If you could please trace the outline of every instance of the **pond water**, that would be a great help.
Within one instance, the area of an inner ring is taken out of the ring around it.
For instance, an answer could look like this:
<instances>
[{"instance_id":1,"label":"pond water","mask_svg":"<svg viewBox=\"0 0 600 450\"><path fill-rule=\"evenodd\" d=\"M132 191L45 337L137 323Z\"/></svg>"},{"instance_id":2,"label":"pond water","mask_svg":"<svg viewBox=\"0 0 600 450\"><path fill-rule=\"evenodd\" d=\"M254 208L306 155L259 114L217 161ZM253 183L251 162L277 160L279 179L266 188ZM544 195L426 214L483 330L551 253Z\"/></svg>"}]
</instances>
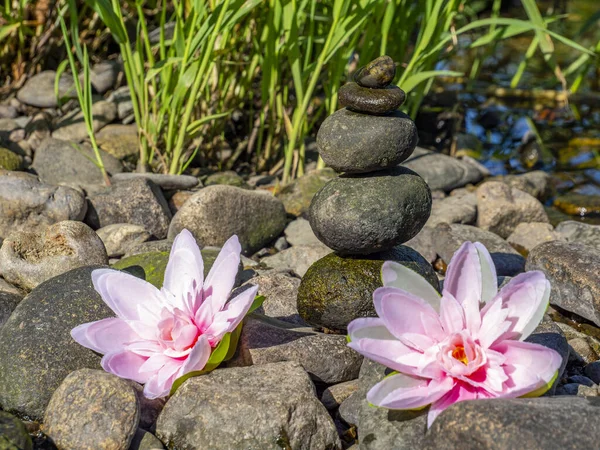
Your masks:
<instances>
[{"instance_id":1,"label":"pond water","mask_svg":"<svg viewBox=\"0 0 600 450\"><path fill-rule=\"evenodd\" d=\"M555 194L547 203L552 222L575 219L591 223L600 223L600 92L599 85L600 65L590 71L576 94L567 99L559 82L543 59L540 50L528 64L517 90L510 89L510 82L524 56L531 39L532 33L500 42L492 54L484 57L481 71L477 81L467 79L450 79L438 81L417 118L419 128L431 129L432 119L436 125L435 130L420 137L423 143L445 151L472 156L485 165L493 175L541 170L551 173ZM552 29L588 47L595 45L600 38L600 20L581 34L583 24L600 9L598 0L566 1L568 18L552 25ZM462 49L439 67L468 73L480 51ZM563 70L580 54L555 40L556 58ZM522 18L522 7L506 12L508 17ZM542 11L551 6L548 2L538 2Z\"/></svg>"}]
</instances>

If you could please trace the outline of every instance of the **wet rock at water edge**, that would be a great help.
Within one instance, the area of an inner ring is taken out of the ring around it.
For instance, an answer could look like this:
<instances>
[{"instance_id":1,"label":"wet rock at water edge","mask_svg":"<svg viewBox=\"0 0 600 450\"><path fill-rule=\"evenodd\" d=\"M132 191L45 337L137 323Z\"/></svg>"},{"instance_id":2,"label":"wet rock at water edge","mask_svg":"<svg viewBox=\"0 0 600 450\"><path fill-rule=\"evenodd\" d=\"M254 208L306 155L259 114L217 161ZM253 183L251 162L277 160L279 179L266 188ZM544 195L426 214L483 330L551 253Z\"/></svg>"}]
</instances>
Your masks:
<instances>
[{"instance_id":1,"label":"wet rock at water edge","mask_svg":"<svg viewBox=\"0 0 600 450\"><path fill-rule=\"evenodd\" d=\"M377 89L373 89L361 86L353 81L342 86L338 91L339 101L341 105L354 112L375 115L383 115L394 112L404 103L406 96L405 92L397 86L392 85Z\"/></svg>"},{"instance_id":2,"label":"wet rock at water edge","mask_svg":"<svg viewBox=\"0 0 600 450\"><path fill-rule=\"evenodd\" d=\"M596 397L587 398L562 396L553 398L511 399L501 399L459 402L451 406L439 416L428 431L423 448L427 450L460 448L466 450L484 450L518 448L535 450L595 448L600 440L600 399Z\"/></svg>"},{"instance_id":3,"label":"wet rock at water edge","mask_svg":"<svg viewBox=\"0 0 600 450\"><path fill-rule=\"evenodd\" d=\"M94 151L90 145L86 143L79 144L58 139L48 138L41 143L35 154L32 166L42 181L53 184L72 183L81 185L96 184L104 184L104 179L100 170L92 161L96 161ZM105 168L109 174L115 174L123 171L123 166L119 160L100 149L100 153Z\"/></svg>"},{"instance_id":4,"label":"wet rock at water edge","mask_svg":"<svg viewBox=\"0 0 600 450\"><path fill-rule=\"evenodd\" d=\"M0 405L5 410L12 411L35 420L41 420L52 395L69 373L82 368L101 369L99 355L75 342L69 334L72 329L81 324L115 316L92 286L91 273L95 267L91 266L72 270L42 283L21 301L0 331Z\"/></svg>"},{"instance_id":5,"label":"wet rock at water edge","mask_svg":"<svg viewBox=\"0 0 600 450\"><path fill-rule=\"evenodd\" d=\"M363 356L347 347L346 336L317 332L307 327L297 327L281 321L258 314L254 314L245 320L241 334L238 349L235 357L226 364L230 366L248 366L287 361L294 361L300 363L313 380L328 384L333 384L357 378Z\"/></svg>"},{"instance_id":6,"label":"wet rock at water edge","mask_svg":"<svg viewBox=\"0 0 600 450\"><path fill-rule=\"evenodd\" d=\"M508 237L520 223L541 222L550 223L542 203L532 196L524 192L500 182L491 181L482 184L477 190L477 207L478 211L477 222L478 227L495 233L504 238Z\"/></svg>"},{"instance_id":7,"label":"wet rock at water edge","mask_svg":"<svg viewBox=\"0 0 600 450\"><path fill-rule=\"evenodd\" d=\"M431 193L425 181L412 171L403 167L397 167L390 170L361 175L343 175L333 180L321 189L313 199L310 210L310 224L317 237L328 247L343 254L368 254L384 250L409 240L419 232L429 217L431 209Z\"/></svg>"},{"instance_id":8,"label":"wet rock at water edge","mask_svg":"<svg viewBox=\"0 0 600 450\"><path fill-rule=\"evenodd\" d=\"M127 450L137 430L140 414L136 393L128 381L100 370L82 369L73 372L67 376L52 396L45 413L43 430L59 448L68 448L85 450L104 449Z\"/></svg>"},{"instance_id":9,"label":"wet rock at water edge","mask_svg":"<svg viewBox=\"0 0 600 450\"><path fill-rule=\"evenodd\" d=\"M381 267L384 261L391 260L400 263L423 276L431 285L438 289L437 277L430 264L414 250L404 246L398 246L392 250L365 257L356 256L350 257L341 257L333 252L313 264L301 281L298 294L298 311L305 321L316 326L344 333L348 323L358 317L372 317L376 315L373 304L373 291L382 286L381 275Z\"/></svg>"},{"instance_id":10,"label":"wet rock at water edge","mask_svg":"<svg viewBox=\"0 0 600 450\"><path fill-rule=\"evenodd\" d=\"M596 216L600 215L600 195L587 195L575 193L570 193L557 197L554 201L554 206L569 215L582 216L591 215Z\"/></svg>"},{"instance_id":11,"label":"wet rock at water edge","mask_svg":"<svg viewBox=\"0 0 600 450\"><path fill-rule=\"evenodd\" d=\"M56 76L56 72L51 70L47 70L27 79L26 83L17 93L17 99L21 102L33 106L41 108L53 108L57 106L57 100L54 89ZM60 79L59 84L59 96L72 98L76 97L76 92L74 86L72 77L67 74L63 74Z\"/></svg>"},{"instance_id":12,"label":"wet rock at water edge","mask_svg":"<svg viewBox=\"0 0 600 450\"><path fill-rule=\"evenodd\" d=\"M339 450L341 446L335 426L324 407L315 396L314 387L308 376L298 363L282 362L255 366L215 370L207 375L188 379L168 401L157 422L156 435L168 446L193 450L210 448L215 450L237 448L258 448L266 450L277 450L284 448L303 450Z\"/></svg>"},{"instance_id":13,"label":"wet rock at water edge","mask_svg":"<svg viewBox=\"0 0 600 450\"><path fill-rule=\"evenodd\" d=\"M33 450L33 446L32 441L23 423L16 417L4 411L0 411L0 448L4 450Z\"/></svg>"},{"instance_id":14,"label":"wet rock at water edge","mask_svg":"<svg viewBox=\"0 0 600 450\"><path fill-rule=\"evenodd\" d=\"M393 82L396 74L396 66L392 58L386 55L384 55L375 59L366 65L358 69L353 76L354 81L361 86L368 88L384 88Z\"/></svg>"},{"instance_id":15,"label":"wet rock at water edge","mask_svg":"<svg viewBox=\"0 0 600 450\"><path fill-rule=\"evenodd\" d=\"M36 176L22 172L12 172L0 170L0 238L4 238L12 232L23 230L32 231L39 227L46 226L64 220L81 220L86 212L86 203L82 193L69 187L63 186L55 186L40 182Z\"/></svg>"},{"instance_id":16,"label":"wet rock at water edge","mask_svg":"<svg viewBox=\"0 0 600 450\"><path fill-rule=\"evenodd\" d=\"M187 200L174 217L169 227L169 237L173 238L184 228L188 229L203 246L221 246L234 234L238 236L244 253L251 254L265 246L275 239L284 229L287 217L282 202L269 193L256 191L251 191L231 186L221 185L214 185L202 189Z\"/></svg>"},{"instance_id":17,"label":"wet rock at water edge","mask_svg":"<svg viewBox=\"0 0 600 450\"><path fill-rule=\"evenodd\" d=\"M496 269L498 276L513 276L524 271L525 258L521 255L507 242L496 234L470 225L452 224L451 225L442 223L433 228L432 239L436 252L447 265L449 263L453 255L465 241L480 242L487 248L490 253Z\"/></svg>"},{"instance_id":18,"label":"wet rock at water edge","mask_svg":"<svg viewBox=\"0 0 600 450\"><path fill-rule=\"evenodd\" d=\"M5 280L28 291L47 280L75 268L90 265L104 265L108 263L108 258L104 245L96 233L83 223L74 221L63 221L50 226L42 232L32 232L22 231L14 233L5 239L0 250L0 272Z\"/></svg>"},{"instance_id":19,"label":"wet rock at water edge","mask_svg":"<svg viewBox=\"0 0 600 450\"><path fill-rule=\"evenodd\" d=\"M171 214L163 194L159 187L149 180L142 178L116 182L110 187L88 195L89 207L84 221L95 229L118 223L128 223L142 226L156 238L161 239L166 237L169 225Z\"/></svg>"},{"instance_id":20,"label":"wet rock at water edge","mask_svg":"<svg viewBox=\"0 0 600 450\"><path fill-rule=\"evenodd\" d=\"M570 312L577 314L591 321L600 327L600 256L596 250L580 244L555 241L542 244L533 249L528 256L526 270L542 270L552 285L550 303Z\"/></svg>"},{"instance_id":21,"label":"wet rock at water edge","mask_svg":"<svg viewBox=\"0 0 600 450\"><path fill-rule=\"evenodd\" d=\"M97 230L97 234L104 244L109 258L119 257L124 255L130 247L140 243L146 242L151 236L149 232L145 230L143 226L131 224L111 224Z\"/></svg>"},{"instance_id":22,"label":"wet rock at water edge","mask_svg":"<svg viewBox=\"0 0 600 450\"><path fill-rule=\"evenodd\" d=\"M287 213L296 216L301 216L308 212L312 200L314 196L327 182L336 177L336 172L330 168L318 170L314 170L300 177L281 189L276 195L283 203Z\"/></svg>"},{"instance_id":23,"label":"wet rock at water edge","mask_svg":"<svg viewBox=\"0 0 600 450\"><path fill-rule=\"evenodd\" d=\"M364 173L394 167L409 157L417 145L418 139L417 129L413 121L405 114L399 111L385 116L373 116L353 112L347 109L341 109L325 119L317 135L317 144L321 157L330 167L339 172L354 173Z\"/></svg>"}]
</instances>

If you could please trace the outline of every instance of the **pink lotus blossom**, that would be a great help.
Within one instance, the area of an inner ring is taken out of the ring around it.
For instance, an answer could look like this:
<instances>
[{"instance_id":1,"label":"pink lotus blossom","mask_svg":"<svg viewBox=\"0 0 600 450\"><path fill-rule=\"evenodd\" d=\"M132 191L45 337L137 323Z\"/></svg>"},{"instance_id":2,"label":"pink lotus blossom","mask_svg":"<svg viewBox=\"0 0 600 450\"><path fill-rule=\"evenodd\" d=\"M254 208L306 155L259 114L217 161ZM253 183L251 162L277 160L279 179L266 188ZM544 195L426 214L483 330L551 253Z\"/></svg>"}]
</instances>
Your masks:
<instances>
[{"instance_id":1,"label":"pink lotus blossom","mask_svg":"<svg viewBox=\"0 0 600 450\"><path fill-rule=\"evenodd\" d=\"M238 270L241 248L236 235L226 241L205 280L202 256L195 240L189 231L183 230L174 240L165 273L163 287L159 290L149 283L124 272L108 269L99 269L92 272L93 285L104 301L114 312L117 317L84 324L74 328L71 332L73 339L82 345L104 355L101 361L102 367L112 374L144 384L144 395L149 398L156 398L168 395L175 380L191 372L201 371L207 364L214 349L228 333L232 333L240 323L253 303L258 287L254 286L228 301Z\"/></svg>"},{"instance_id":2,"label":"pink lotus blossom","mask_svg":"<svg viewBox=\"0 0 600 450\"><path fill-rule=\"evenodd\" d=\"M368 392L367 399L373 405L393 409L420 409L429 405L428 427L445 408L457 402L474 399L509 398L540 395L550 388L563 359L556 351L534 343L524 342L541 321L549 303L550 285L541 271L532 271L515 276L498 294L496 271L489 253L482 244L466 242L454 255L448 267L442 297L428 282L411 270L395 262L385 262L382 269L383 287L374 291L374 306L379 317L356 319L348 325L349 346L365 356L398 372L383 379Z\"/></svg>"}]
</instances>

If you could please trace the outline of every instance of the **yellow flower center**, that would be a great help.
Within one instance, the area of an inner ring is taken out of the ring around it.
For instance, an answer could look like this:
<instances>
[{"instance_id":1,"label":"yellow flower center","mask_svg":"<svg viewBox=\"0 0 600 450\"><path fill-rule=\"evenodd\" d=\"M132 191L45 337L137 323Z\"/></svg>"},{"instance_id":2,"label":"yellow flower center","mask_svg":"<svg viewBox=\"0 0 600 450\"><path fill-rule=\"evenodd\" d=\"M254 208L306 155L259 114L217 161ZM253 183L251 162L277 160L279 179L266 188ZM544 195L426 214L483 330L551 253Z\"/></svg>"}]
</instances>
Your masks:
<instances>
[{"instance_id":1,"label":"yellow flower center","mask_svg":"<svg viewBox=\"0 0 600 450\"><path fill-rule=\"evenodd\" d=\"M469 364L467 363L469 362L463 346L457 346L452 352L452 357L461 362L465 365Z\"/></svg>"}]
</instances>

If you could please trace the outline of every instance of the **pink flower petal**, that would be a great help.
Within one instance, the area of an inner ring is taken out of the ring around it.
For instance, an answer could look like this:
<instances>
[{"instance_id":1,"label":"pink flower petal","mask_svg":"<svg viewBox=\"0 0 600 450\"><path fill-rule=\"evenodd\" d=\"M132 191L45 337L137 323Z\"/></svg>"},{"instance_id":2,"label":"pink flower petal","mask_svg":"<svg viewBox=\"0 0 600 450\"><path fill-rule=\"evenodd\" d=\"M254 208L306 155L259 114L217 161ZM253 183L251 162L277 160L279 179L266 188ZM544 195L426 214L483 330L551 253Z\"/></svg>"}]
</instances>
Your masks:
<instances>
[{"instance_id":1,"label":"pink flower petal","mask_svg":"<svg viewBox=\"0 0 600 450\"><path fill-rule=\"evenodd\" d=\"M423 351L436 343L439 339L443 339L446 335L441 326L438 315L431 305L423 300L409 293L397 288L384 287L376 289L373 295L375 308L378 315L383 321L386 327L396 338L418 350Z\"/></svg>"},{"instance_id":2,"label":"pink flower petal","mask_svg":"<svg viewBox=\"0 0 600 450\"><path fill-rule=\"evenodd\" d=\"M451 377L446 377L440 380L431 380L415 377L400 373L386 377L373 387L367 394L367 400L372 404L382 407L393 409L415 409L424 407L438 400L454 387L454 381Z\"/></svg>"},{"instance_id":3,"label":"pink flower petal","mask_svg":"<svg viewBox=\"0 0 600 450\"><path fill-rule=\"evenodd\" d=\"M501 302L504 309L508 309L507 320L512 324L506 337L522 340L526 339L535 329L541 321L549 303L550 289L550 285L541 271L531 271L516 276L499 292L497 296L492 302ZM486 306L482 312L486 313L491 306Z\"/></svg>"},{"instance_id":4,"label":"pink flower petal","mask_svg":"<svg viewBox=\"0 0 600 450\"><path fill-rule=\"evenodd\" d=\"M219 339L226 333L234 330L244 318L253 302L258 290L258 286L252 286L239 294L228 302L223 310L218 312L214 315L213 322L205 332L206 334L214 336Z\"/></svg>"},{"instance_id":5,"label":"pink flower petal","mask_svg":"<svg viewBox=\"0 0 600 450\"><path fill-rule=\"evenodd\" d=\"M460 302L465 312L465 317L467 329L473 333L479 330L480 322L480 302L482 298L482 273L480 260L478 251L474 244L470 242L464 242L459 249L453 256L448 266L444 283L444 291L449 293Z\"/></svg>"},{"instance_id":6,"label":"pink flower petal","mask_svg":"<svg viewBox=\"0 0 600 450\"><path fill-rule=\"evenodd\" d=\"M479 391L471 386L461 383L457 383L452 390L451 390L444 396L431 405L428 415L428 428L430 427L439 414L453 404L461 401L477 399L478 398L490 398L489 394L484 391Z\"/></svg>"},{"instance_id":7,"label":"pink flower petal","mask_svg":"<svg viewBox=\"0 0 600 450\"><path fill-rule=\"evenodd\" d=\"M465 323L464 310L460 304L449 292L445 292L440 304L440 321L445 332L449 334L463 331L465 327Z\"/></svg>"},{"instance_id":8,"label":"pink flower petal","mask_svg":"<svg viewBox=\"0 0 600 450\"><path fill-rule=\"evenodd\" d=\"M176 375L176 379L188 373L202 370L210 357L212 349L209 343L208 337L205 335L201 335L188 357L180 368Z\"/></svg>"},{"instance_id":9,"label":"pink flower petal","mask_svg":"<svg viewBox=\"0 0 600 450\"><path fill-rule=\"evenodd\" d=\"M124 350L106 354L102 359L101 364L104 370L122 378L130 379L142 384L147 382L149 377L148 373L140 373L139 369L143 365L147 358L141 356L127 350Z\"/></svg>"},{"instance_id":10,"label":"pink flower petal","mask_svg":"<svg viewBox=\"0 0 600 450\"><path fill-rule=\"evenodd\" d=\"M495 266L490 254L485 246L479 242L475 242L474 245L477 251L479 258L481 270L482 286L481 302L486 303L495 297L498 291L497 276Z\"/></svg>"},{"instance_id":11,"label":"pink flower petal","mask_svg":"<svg viewBox=\"0 0 600 450\"><path fill-rule=\"evenodd\" d=\"M147 382L144 386L143 393L146 398L150 399L154 399L168 396L171 388L175 379L175 375L161 383L158 382L159 374L154 374Z\"/></svg>"},{"instance_id":12,"label":"pink flower petal","mask_svg":"<svg viewBox=\"0 0 600 450\"><path fill-rule=\"evenodd\" d=\"M92 272L92 281L96 290L101 296L103 300L115 313L120 319L138 320L140 319L138 307L140 304L159 315L163 300L160 293L154 286L147 282L127 273L109 269L97 269Z\"/></svg>"},{"instance_id":13,"label":"pink flower petal","mask_svg":"<svg viewBox=\"0 0 600 450\"><path fill-rule=\"evenodd\" d=\"M502 309L502 301L493 301L487 304L490 305L482 315L482 321L480 329L477 335L482 346L488 348L496 342L509 330L512 325L511 321L507 321L508 309Z\"/></svg>"},{"instance_id":14,"label":"pink flower petal","mask_svg":"<svg viewBox=\"0 0 600 450\"><path fill-rule=\"evenodd\" d=\"M140 373L151 373L152 375L156 373L166 364L172 359L168 357L161 353L156 353L148 358L140 367L139 370Z\"/></svg>"},{"instance_id":15,"label":"pink flower petal","mask_svg":"<svg viewBox=\"0 0 600 450\"><path fill-rule=\"evenodd\" d=\"M123 320L113 317L107 319L99 320L95 322L85 323L76 327L71 330L71 337L78 343L99 353L106 353L118 350L123 350L127 344L141 339Z\"/></svg>"},{"instance_id":16,"label":"pink flower petal","mask_svg":"<svg viewBox=\"0 0 600 450\"><path fill-rule=\"evenodd\" d=\"M542 345L526 342L507 340L496 345L493 350L497 351L505 357L504 370L509 379L506 381L504 391L501 396L511 398L521 396L536 390L548 384L554 377L561 365L562 361L560 354L553 350Z\"/></svg>"},{"instance_id":17,"label":"pink flower petal","mask_svg":"<svg viewBox=\"0 0 600 450\"><path fill-rule=\"evenodd\" d=\"M439 311L441 297L434 287L420 275L414 271L403 265L392 261L385 261L382 267L382 278L384 287L396 287L412 294L426 301L437 311Z\"/></svg>"},{"instance_id":18,"label":"pink flower petal","mask_svg":"<svg viewBox=\"0 0 600 450\"><path fill-rule=\"evenodd\" d=\"M193 236L187 229L183 229L176 237L173 243L165 272L163 288L167 290L174 296L177 301L176 306L183 310L186 306L185 301L191 288L192 292L200 292L203 286L204 274L204 268L203 261L200 250Z\"/></svg>"},{"instance_id":19,"label":"pink flower petal","mask_svg":"<svg viewBox=\"0 0 600 450\"><path fill-rule=\"evenodd\" d=\"M205 300L210 296L213 303L213 311L216 312L222 309L226 302L233 288L239 267L240 261L241 246L237 237L234 235L224 244L205 281L204 290L204 298Z\"/></svg>"},{"instance_id":20,"label":"pink flower petal","mask_svg":"<svg viewBox=\"0 0 600 450\"><path fill-rule=\"evenodd\" d=\"M364 356L394 370L409 374L416 375L419 371L419 367L422 363L422 354L407 346L398 340L385 340L366 338L362 338L350 341L347 345Z\"/></svg>"}]
</instances>

